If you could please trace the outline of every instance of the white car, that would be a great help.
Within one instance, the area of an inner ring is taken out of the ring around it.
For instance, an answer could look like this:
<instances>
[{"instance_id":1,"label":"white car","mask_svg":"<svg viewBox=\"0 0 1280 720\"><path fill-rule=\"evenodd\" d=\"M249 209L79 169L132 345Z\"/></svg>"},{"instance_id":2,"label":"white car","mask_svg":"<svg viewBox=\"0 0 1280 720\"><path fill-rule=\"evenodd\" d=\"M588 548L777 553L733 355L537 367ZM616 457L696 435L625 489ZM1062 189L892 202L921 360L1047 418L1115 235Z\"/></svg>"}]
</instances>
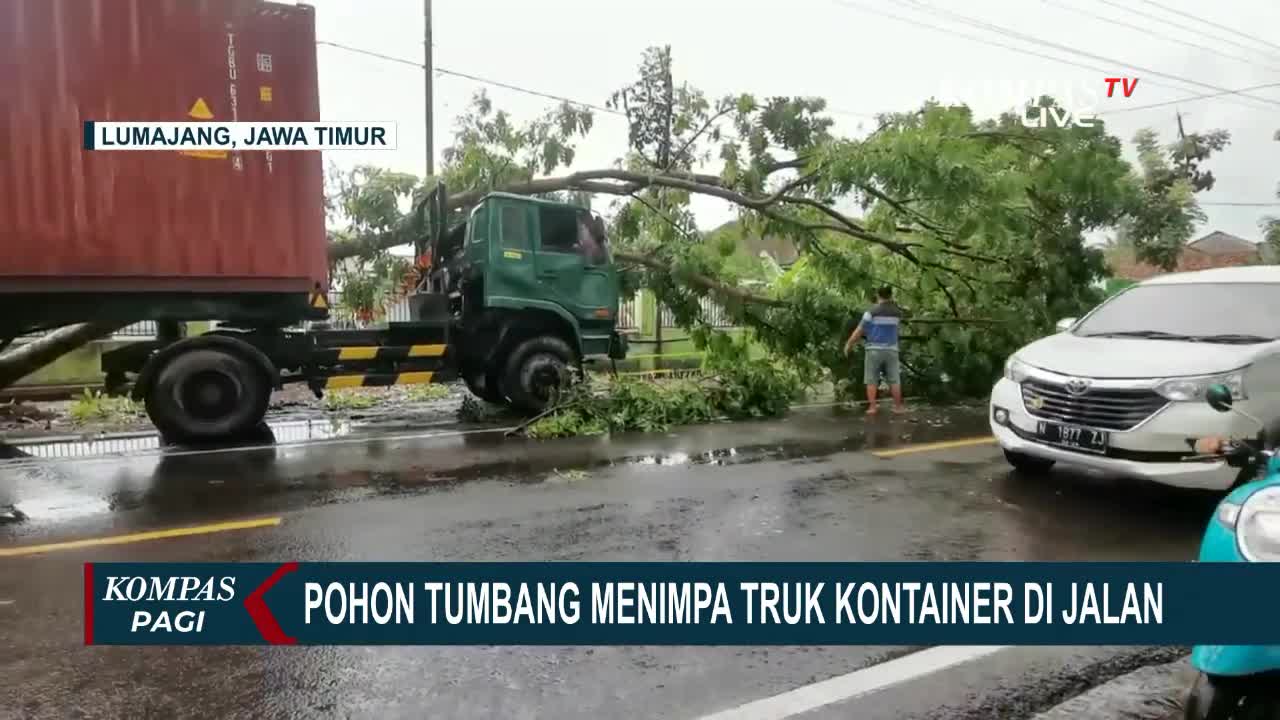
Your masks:
<instances>
[{"instance_id":1,"label":"white car","mask_svg":"<svg viewBox=\"0 0 1280 720\"><path fill-rule=\"evenodd\" d=\"M1003 378L994 385L990 403L990 427L1014 468L1044 471L1057 462L1092 468L1117 476L1144 479L1178 487L1227 490L1237 482L1241 473L1222 462L1189 461L1195 439L1211 435L1254 438L1260 428L1241 412L1217 413L1203 401L1206 388L1221 382L1232 388L1236 408L1268 424L1280 417L1280 266L1251 266L1166 275L1142 282L1108 299L1083 318L1061 320L1058 333L1026 345L1007 360Z\"/></svg>"}]
</instances>

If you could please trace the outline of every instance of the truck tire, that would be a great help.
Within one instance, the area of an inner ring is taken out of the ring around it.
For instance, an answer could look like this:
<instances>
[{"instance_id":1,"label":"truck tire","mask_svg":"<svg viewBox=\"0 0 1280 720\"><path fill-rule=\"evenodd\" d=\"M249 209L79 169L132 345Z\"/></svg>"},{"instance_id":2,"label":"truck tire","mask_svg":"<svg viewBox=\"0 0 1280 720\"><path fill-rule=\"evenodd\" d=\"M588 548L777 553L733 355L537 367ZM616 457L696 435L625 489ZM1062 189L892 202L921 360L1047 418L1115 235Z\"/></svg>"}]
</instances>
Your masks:
<instances>
[{"instance_id":1,"label":"truck tire","mask_svg":"<svg viewBox=\"0 0 1280 720\"><path fill-rule=\"evenodd\" d=\"M507 402L506 398L500 389L499 376L492 371L464 373L463 379L469 391L478 398L492 404L501 405Z\"/></svg>"},{"instance_id":2,"label":"truck tire","mask_svg":"<svg viewBox=\"0 0 1280 720\"><path fill-rule=\"evenodd\" d=\"M160 370L144 402L150 418L167 442L186 443L234 439L251 431L262 421L269 403L271 388L261 371L241 356L221 349L203 348L189 351L173 357Z\"/></svg>"},{"instance_id":3,"label":"truck tire","mask_svg":"<svg viewBox=\"0 0 1280 720\"><path fill-rule=\"evenodd\" d=\"M554 400L559 390L566 388L571 380L570 369L575 361L575 354L566 342L555 336L539 336L520 343L509 357L502 381L502 387L514 408L529 413L544 412Z\"/></svg>"}]
</instances>

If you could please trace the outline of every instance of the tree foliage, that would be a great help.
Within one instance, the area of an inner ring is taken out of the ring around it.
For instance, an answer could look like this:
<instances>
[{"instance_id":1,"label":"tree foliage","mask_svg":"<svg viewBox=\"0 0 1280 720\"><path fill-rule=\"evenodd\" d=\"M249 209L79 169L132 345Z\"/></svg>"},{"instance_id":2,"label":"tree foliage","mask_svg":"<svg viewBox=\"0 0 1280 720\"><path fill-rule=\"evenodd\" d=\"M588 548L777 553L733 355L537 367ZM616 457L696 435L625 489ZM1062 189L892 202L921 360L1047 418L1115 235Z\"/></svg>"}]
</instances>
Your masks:
<instances>
[{"instance_id":1,"label":"tree foliage","mask_svg":"<svg viewBox=\"0 0 1280 720\"><path fill-rule=\"evenodd\" d=\"M857 377L861 352L848 359L840 352L844 337L876 287L890 285L909 314L905 326L904 365L915 391L970 395L986 392L1012 349L1050 330L1060 317L1080 314L1103 297L1093 284L1105 275L1102 252L1085 241L1093 233L1118 230L1145 255L1164 264L1200 218L1193 193L1213 185L1204 161L1229 140L1224 132L1182 137L1175 146L1160 148L1153 133L1139 134L1140 170L1122 158L1123 144L1102 126L1025 128L1015 113L976 119L968 107L927 103L905 112L884 114L868 137L839 136L822 98L740 95L713 98L674 78L671 49L654 47L643 55L637 79L608 100L627 117L629 142L610 168L572 170L574 143L592 128L590 112L564 104L529 125L517 127L481 95L459 125L442 174L450 188L450 208L463 210L492 188L531 194L573 192L614 198L607 212L616 259L628 269L628 283L650 287L700 343L711 344L717 335L700 319L700 299L709 296L806 381L829 372L837 378ZM741 233L789 239L800 251L800 261L764 291L744 289L739 248L700 232L690 205L695 195L717 198L735 207ZM359 242L339 238L330 255L343 258L360 252ZM1044 96L1034 104L1052 108L1056 101Z\"/></svg>"},{"instance_id":2,"label":"tree foliage","mask_svg":"<svg viewBox=\"0 0 1280 720\"><path fill-rule=\"evenodd\" d=\"M331 277L338 305L354 313L356 318L367 322L377 319L388 299L404 289L404 279L412 264L405 258L391 254L388 247L377 244L379 238L402 237L406 213L420 193L421 181L417 176L364 165L345 172L331 166L327 174L326 212L331 236L338 240L361 244L362 252L331 264Z\"/></svg>"},{"instance_id":3,"label":"tree foliage","mask_svg":"<svg viewBox=\"0 0 1280 720\"><path fill-rule=\"evenodd\" d=\"M1260 228L1263 232L1264 241L1269 247L1273 256L1280 256L1280 217L1274 216L1265 216L1260 223ZM1274 141L1280 141L1280 130L1277 130L1273 137ZM1276 196L1280 200L1280 185L1277 185Z\"/></svg>"},{"instance_id":4,"label":"tree foliage","mask_svg":"<svg viewBox=\"0 0 1280 720\"><path fill-rule=\"evenodd\" d=\"M793 365L774 358L750 358L746 339L736 340L726 334L717 334L707 345L706 375L697 378L653 381L622 377L575 385L551 413L532 422L526 429L528 435L536 439L624 432L662 432L676 426L708 422L718 419L743 420L782 415L802 391L806 381Z\"/></svg>"},{"instance_id":5,"label":"tree foliage","mask_svg":"<svg viewBox=\"0 0 1280 720\"><path fill-rule=\"evenodd\" d=\"M1175 269L1185 244L1191 239L1197 225L1206 219L1195 198L1197 193L1212 189L1216 178L1203 166L1210 155L1225 148L1231 138L1226 130L1216 130L1203 134L1182 134L1180 120L1180 138L1175 142L1162 146L1154 129L1141 129L1132 140L1138 151L1141 180L1142 200L1130 217L1122 218L1117 227L1117 246L1137 259L1167 270Z\"/></svg>"}]
</instances>

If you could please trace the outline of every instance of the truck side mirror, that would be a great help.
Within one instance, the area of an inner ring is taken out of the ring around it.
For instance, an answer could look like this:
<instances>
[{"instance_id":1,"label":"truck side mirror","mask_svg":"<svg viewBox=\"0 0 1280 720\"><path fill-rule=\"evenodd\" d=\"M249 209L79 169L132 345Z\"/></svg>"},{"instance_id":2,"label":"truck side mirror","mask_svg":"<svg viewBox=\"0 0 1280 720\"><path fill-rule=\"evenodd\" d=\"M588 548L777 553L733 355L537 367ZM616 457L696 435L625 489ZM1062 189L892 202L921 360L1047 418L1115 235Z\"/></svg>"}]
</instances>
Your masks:
<instances>
[{"instance_id":1,"label":"truck side mirror","mask_svg":"<svg viewBox=\"0 0 1280 720\"><path fill-rule=\"evenodd\" d=\"M1070 318L1066 318L1059 320L1056 324L1056 328L1057 332L1067 332L1077 322L1077 318L1072 317Z\"/></svg>"}]
</instances>

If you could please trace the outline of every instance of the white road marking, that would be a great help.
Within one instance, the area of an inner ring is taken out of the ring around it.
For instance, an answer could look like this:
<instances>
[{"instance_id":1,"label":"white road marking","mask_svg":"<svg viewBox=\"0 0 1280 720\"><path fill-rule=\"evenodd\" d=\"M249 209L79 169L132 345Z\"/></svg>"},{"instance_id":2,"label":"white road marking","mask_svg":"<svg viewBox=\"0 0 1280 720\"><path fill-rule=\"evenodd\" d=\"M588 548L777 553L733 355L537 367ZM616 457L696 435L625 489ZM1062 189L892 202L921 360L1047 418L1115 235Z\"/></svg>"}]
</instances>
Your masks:
<instances>
[{"instance_id":1,"label":"white road marking","mask_svg":"<svg viewBox=\"0 0 1280 720\"><path fill-rule=\"evenodd\" d=\"M706 716L699 720L781 720L829 705L872 693L883 689L1002 651L1011 646L938 646L859 670Z\"/></svg>"}]
</instances>

